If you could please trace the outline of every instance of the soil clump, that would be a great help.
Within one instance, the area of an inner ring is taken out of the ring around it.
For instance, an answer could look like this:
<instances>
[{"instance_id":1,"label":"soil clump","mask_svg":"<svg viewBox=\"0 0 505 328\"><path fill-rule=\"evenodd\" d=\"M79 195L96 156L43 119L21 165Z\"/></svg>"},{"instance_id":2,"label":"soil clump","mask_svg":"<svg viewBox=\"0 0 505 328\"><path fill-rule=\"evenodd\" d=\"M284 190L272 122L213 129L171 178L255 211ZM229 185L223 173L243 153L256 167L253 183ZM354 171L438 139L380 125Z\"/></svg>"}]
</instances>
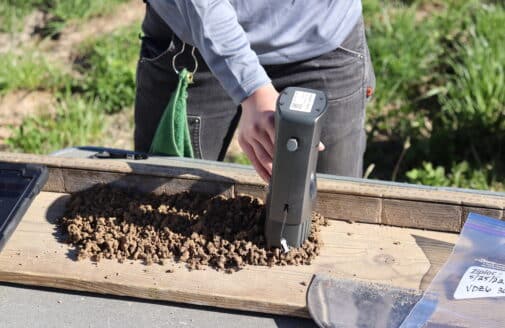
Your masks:
<instances>
[{"instance_id":1,"label":"soil clump","mask_svg":"<svg viewBox=\"0 0 505 328\"><path fill-rule=\"evenodd\" d=\"M300 248L293 248L287 254L278 248L267 249L264 234L265 208L260 200L245 196L234 198L227 198L223 196L211 196L201 193L187 192L170 195L162 195L130 193L103 185L98 185L85 191L73 194L67 205L66 214L56 223L68 242L76 247L78 260L89 258L93 261L104 259L117 259L120 263L129 260L141 260L148 265L155 263L164 265L164 259L173 259L186 263L189 269L203 269L207 266L230 273L248 265L272 266L277 265L308 265L320 253L321 241L319 235L320 225L327 225L327 220L319 214L313 213L310 237Z\"/></svg>"}]
</instances>

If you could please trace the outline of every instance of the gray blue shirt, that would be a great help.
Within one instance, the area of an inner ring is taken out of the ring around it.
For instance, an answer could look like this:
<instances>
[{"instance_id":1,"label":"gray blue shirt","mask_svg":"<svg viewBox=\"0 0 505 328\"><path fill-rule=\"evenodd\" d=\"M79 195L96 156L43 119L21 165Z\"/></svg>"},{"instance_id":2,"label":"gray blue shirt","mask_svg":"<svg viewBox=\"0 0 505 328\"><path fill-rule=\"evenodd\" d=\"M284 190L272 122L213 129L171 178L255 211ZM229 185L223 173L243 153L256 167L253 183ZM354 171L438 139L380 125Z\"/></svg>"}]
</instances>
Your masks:
<instances>
[{"instance_id":1,"label":"gray blue shirt","mask_svg":"<svg viewBox=\"0 0 505 328\"><path fill-rule=\"evenodd\" d=\"M362 13L361 0L148 0L149 3L180 39L197 48L211 70L234 101L238 104L260 87L271 82L262 65L290 63L311 58L333 50L343 42L359 19Z\"/></svg>"}]
</instances>

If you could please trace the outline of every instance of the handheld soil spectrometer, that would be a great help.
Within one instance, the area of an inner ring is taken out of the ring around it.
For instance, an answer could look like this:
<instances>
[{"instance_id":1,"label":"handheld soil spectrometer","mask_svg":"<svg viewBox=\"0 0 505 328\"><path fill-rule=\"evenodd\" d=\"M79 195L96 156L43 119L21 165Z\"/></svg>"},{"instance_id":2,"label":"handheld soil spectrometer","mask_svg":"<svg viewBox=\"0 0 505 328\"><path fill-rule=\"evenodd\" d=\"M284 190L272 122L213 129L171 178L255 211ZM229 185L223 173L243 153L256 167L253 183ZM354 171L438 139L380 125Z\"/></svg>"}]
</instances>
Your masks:
<instances>
[{"instance_id":1,"label":"handheld soil spectrometer","mask_svg":"<svg viewBox=\"0 0 505 328\"><path fill-rule=\"evenodd\" d=\"M272 174L267 202L267 216L265 226L265 235L268 246L282 247L286 252L292 247L300 247L307 238L310 232L312 209L317 195L316 171L322 122L327 108L327 99L323 92L309 89L290 87L281 92L278 99L275 120L276 135Z\"/></svg>"}]
</instances>

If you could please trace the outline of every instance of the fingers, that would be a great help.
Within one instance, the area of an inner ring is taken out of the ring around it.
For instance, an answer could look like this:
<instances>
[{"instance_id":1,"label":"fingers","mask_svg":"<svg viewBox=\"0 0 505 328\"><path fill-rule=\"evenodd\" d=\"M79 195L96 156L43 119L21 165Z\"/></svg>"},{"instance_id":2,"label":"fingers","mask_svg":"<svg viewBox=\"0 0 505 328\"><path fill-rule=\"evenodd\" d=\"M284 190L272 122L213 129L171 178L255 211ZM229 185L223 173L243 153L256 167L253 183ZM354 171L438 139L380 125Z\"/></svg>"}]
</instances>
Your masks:
<instances>
[{"instance_id":1,"label":"fingers","mask_svg":"<svg viewBox=\"0 0 505 328\"><path fill-rule=\"evenodd\" d=\"M246 156L250 159L253 166L256 171L261 178L267 183L269 183L270 178L271 174L269 174L260 161L256 155L256 154L253 147L248 143L241 138L239 136L239 143L241 147L246 154Z\"/></svg>"},{"instance_id":2,"label":"fingers","mask_svg":"<svg viewBox=\"0 0 505 328\"><path fill-rule=\"evenodd\" d=\"M260 144L267 156L263 159L272 161L274 152L274 144L266 132L267 131L263 131L253 136L253 140Z\"/></svg>"},{"instance_id":3,"label":"fingers","mask_svg":"<svg viewBox=\"0 0 505 328\"><path fill-rule=\"evenodd\" d=\"M242 111L238 127L239 135L239 143L260 176L268 183L270 179L272 171L272 164L274 152L275 134L275 126L274 122L276 101L279 96L273 85L269 83L257 89L241 103Z\"/></svg>"},{"instance_id":4,"label":"fingers","mask_svg":"<svg viewBox=\"0 0 505 328\"><path fill-rule=\"evenodd\" d=\"M262 145L264 149L268 154L270 158L274 158L273 157L275 138L274 112L266 112L259 116L258 120L247 134Z\"/></svg>"},{"instance_id":5,"label":"fingers","mask_svg":"<svg viewBox=\"0 0 505 328\"><path fill-rule=\"evenodd\" d=\"M272 164L273 158L265 148L264 145L258 142L252 142L252 147L256 157L261 165L267 173L269 178L271 177L272 171Z\"/></svg>"},{"instance_id":6,"label":"fingers","mask_svg":"<svg viewBox=\"0 0 505 328\"><path fill-rule=\"evenodd\" d=\"M274 126L269 123L270 120L269 117L273 117L273 115L268 115L266 112L262 120L261 120L263 124L256 125L253 130L252 138L249 139L249 144L250 144L259 163L261 165L268 175L268 180L270 179L272 172L272 165L274 153L274 141L271 136L275 137Z\"/></svg>"}]
</instances>

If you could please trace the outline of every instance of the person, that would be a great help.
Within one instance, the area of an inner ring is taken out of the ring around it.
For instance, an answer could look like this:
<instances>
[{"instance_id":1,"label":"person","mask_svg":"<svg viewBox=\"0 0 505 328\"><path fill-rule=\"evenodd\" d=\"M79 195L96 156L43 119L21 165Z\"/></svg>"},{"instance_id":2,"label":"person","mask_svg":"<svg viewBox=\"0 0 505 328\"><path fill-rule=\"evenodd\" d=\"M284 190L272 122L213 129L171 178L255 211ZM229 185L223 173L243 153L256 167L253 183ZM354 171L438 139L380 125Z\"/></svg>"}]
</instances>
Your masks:
<instances>
[{"instance_id":1,"label":"person","mask_svg":"<svg viewBox=\"0 0 505 328\"><path fill-rule=\"evenodd\" d=\"M328 99L328 110L323 124L321 139L325 149L319 153L317 172L356 177L361 177L366 140L364 128L366 102L375 87L375 78L365 35L361 1L352 0L146 0L146 13L142 25L143 34L137 72L134 145L137 151L148 151L161 116L178 81L177 70L184 67L191 71L197 68L188 92L187 118L195 157L210 160L222 160L237 128L239 144L260 176L267 182L271 176L275 137L274 114L278 92L291 85L325 91Z\"/></svg>"}]
</instances>

